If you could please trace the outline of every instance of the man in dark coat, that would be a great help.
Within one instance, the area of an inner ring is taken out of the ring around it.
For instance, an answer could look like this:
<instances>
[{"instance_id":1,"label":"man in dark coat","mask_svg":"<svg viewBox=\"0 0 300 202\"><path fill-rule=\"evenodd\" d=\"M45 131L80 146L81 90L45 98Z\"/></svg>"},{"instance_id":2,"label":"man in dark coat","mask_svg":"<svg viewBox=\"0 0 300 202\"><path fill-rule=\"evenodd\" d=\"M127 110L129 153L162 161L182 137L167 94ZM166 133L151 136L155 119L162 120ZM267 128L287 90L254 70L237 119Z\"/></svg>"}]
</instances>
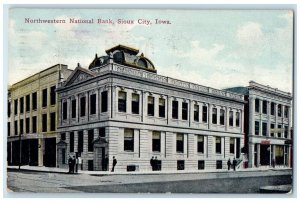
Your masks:
<instances>
[{"instance_id":1,"label":"man in dark coat","mask_svg":"<svg viewBox=\"0 0 300 202\"><path fill-rule=\"evenodd\" d=\"M228 170L230 170L231 164L231 162L230 157L227 162Z\"/></svg>"},{"instance_id":2,"label":"man in dark coat","mask_svg":"<svg viewBox=\"0 0 300 202\"><path fill-rule=\"evenodd\" d=\"M151 160L150 158L150 164L153 172L154 168L154 157L152 156Z\"/></svg>"},{"instance_id":3,"label":"man in dark coat","mask_svg":"<svg viewBox=\"0 0 300 202\"><path fill-rule=\"evenodd\" d=\"M236 170L237 162L235 158L234 157L233 164L233 170L235 171Z\"/></svg>"},{"instance_id":4,"label":"man in dark coat","mask_svg":"<svg viewBox=\"0 0 300 202\"><path fill-rule=\"evenodd\" d=\"M69 172L67 173L71 173L72 171L72 158L70 155L68 159Z\"/></svg>"},{"instance_id":5,"label":"man in dark coat","mask_svg":"<svg viewBox=\"0 0 300 202\"><path fill-rule=\"evenodd\" d=\"M113 166L111 172L114 172L114 169L117 163L117 161L114 155L113 158Z\"/></svg>"}]
</instances>

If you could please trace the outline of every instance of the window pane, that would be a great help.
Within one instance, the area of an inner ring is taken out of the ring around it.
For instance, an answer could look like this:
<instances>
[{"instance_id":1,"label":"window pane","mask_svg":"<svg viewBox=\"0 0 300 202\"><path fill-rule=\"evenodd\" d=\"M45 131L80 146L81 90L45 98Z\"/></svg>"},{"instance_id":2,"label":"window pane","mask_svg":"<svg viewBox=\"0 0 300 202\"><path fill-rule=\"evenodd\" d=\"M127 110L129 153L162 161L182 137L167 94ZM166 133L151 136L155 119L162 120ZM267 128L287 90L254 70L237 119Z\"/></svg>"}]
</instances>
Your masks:
<instances>
[{"instance_id":1,"label":"window pane","mask_svg":"<svg viewBox=\"0 0 300 202\"><path fill-rule=\"evenodd\" d=\"M202 109L202 121L205 123L207 123L207 106L203 106Z\"/></svg>"},{"instance_id":2,"label":"window pane","mask_svg":"<svg viewBox=\"0 0 300 202\"><path fill-rule=\"evenodd\" d=\"M101 112L107 112L108 108L108 96L107 91L105 91L101 93Z\"/></svg>"},{"instance_id":3,"label":"window pane","mask_svg":"<svg viewBox=\"0 0 300 202\"><path fill-rule=\"evenodd\" d=\"M132 94L132 113L135 114L139 114L139 94Z\"/></svg>"},{"instance_id":4,"label":"window pane","mask_svg":"<svg viewBox=\"0 0 300 202\"><path fill-rule=\"evenodd\" d=\"M92 94L91 96L90 94L90 114L96 114L96 96L97 98L96 94Z\"/></svg>"},{"instance_id":5,"label":"window pane","mask_svg":"<svg viewBox=\"0 0 300 202\"><path fill-rule=\"evenodd\" d=\"M152 134L152 151L160 152L160 148L161 146L160 141L161 143L161 137L160 132L156 131L153 131Z\"/></svg>"},{"instance_id":6,"label":"window pane","mask_svg":"<svg viewBox=\"0 0 300 202\"><path fill-rule=\"evenodd\" d=\"M161 98L159 98L159 117L165 117L165 99Z\"/></svg>"},{"instance_id":7,"label":"window pane","mask_svg":"<svg viewBox=\"0 0 300 202\"><path fill-rule=\"evenodd\" d=\"M187 120L188 118L188 103L182 103L182 120Z\"/></svg>"},{"instance_id":8,"label":"window pane","mask_svg":"<svg viewBox=\"0 0 300 202\"><path fill-rule=\"evenodd\" d=\"M154 97L148 96L148 116L154 116Z\"/></svg>"},{"instance_id":9,"label":"window pane","mask_svg":"<svg viewBox=\"0 0 300 202\"><path fill-rule=\"evenodd\" d=\"M213 124L217 124L217 108L213 108L212 111L212 122Z\"/></svg>"},{"instance_id":10,"label":"window pane","mask_svg":"<svg viewBox=\"0 0 300 202\"><path fill-rule=\"evenodd\" d=\"M233 126L233 111L230 111L229 114L229 126Z\"/></svg>"},{"instance_id":11,"label":"window pane","mask_svg":"<svg viewBox=\"0 0 300 202\"><path fill-rule=\"evenodd\" d=\"M220 110L220 125L224 125L225 123L225 110L221 109Z\"/></svg>"},{"instance_id":12,"label":"window pane","mask_svg":"<svg viewBox=\"0 0 300 202\"><path fill-rule=\"evenodd\" d=\"M133 153L134 149L134 130L132 129L124 129L124 151L132 151Z\"/></svg>"},{"instance_id":13,"label":"window pane","mask_svg":"<svg viewBox=\"0 0 300 202\"><path fill-rule=\"evenodd\" d=\"M118 111L121 112L126 112L126 92L119 91L118 96Z\"/></svg>"},{"instance_id":14,"label":"window pane","mask_svg":"<svg viewBox=\"0 0 300 202\"><path fill-rule=\"evenodd\" d=\"M178 101L172 101L172 118L174 119L178 119Z\"/></svg>"}]
</instances>

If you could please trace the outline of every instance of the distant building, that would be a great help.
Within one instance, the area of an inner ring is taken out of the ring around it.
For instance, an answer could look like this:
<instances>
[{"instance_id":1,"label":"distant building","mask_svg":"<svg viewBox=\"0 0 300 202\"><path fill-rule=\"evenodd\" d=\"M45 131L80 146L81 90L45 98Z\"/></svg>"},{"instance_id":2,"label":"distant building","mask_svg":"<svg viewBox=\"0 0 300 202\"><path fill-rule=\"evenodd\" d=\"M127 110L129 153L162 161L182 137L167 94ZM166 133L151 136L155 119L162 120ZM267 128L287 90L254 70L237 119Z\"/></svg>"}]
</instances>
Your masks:
<instances>
[{"instance_id":1,"label":"distant building","mask_svg":"<svg viewBox=\"0 0 300 202\"><path fill-rule=\"evenodd\" d=\"M8 118L7 159L8 165L19 165L20 161L20 153L21 155L21 164L24 165L49 166L56 166L56 138L57 134L56 130L57 124L57 114L58 110L57 105L57 97L56 90L59 79L67 78L71 74L72 70L67 69L67 65L61 65L57 64L10 86L8 90Z\"/></svg>"},{"instance_id":2,"label":"distant building","mask_svg":"<svg viewBox=\"0 0 300 202\"><path fill-rule=\"evenodd\" d=\"M286 92L257 83L251 80L248 87L238 87L227 89L226 90L239 93L244 94L246 102L245 109L245 120L246 148L248 155L248 166L253 167L281 165L291 167L291 159L292 155L291 150L291 125L292 121L291 112L291 104L292 98L291 93Z\"/></svg>"},{"instance_id":3,"label":"distant building","mask_svg":"<svg viewBox=\"0 0 300 202\"><path fill-rule=\"evenodd\" d=\"M111 170L113 155L117 159L116 172L123 171L142 171L161 170L165 171L184 170L198 170L227 169L227 160L236 158L239 165L243 156L241 150L244 146L244 95L224 91L172 78L159 75L153 63L136 49L120 45L105 51L107 55L100 57L96 56L87 69L78 65L68 79L60 84L58 90L58 104L59 112L58 125L59 137L57 141L57 167L67 167L68 155L81 156L84 170ZM153 169L150 164L151 157L158 157Z\"/></svg>"}]
</instances>

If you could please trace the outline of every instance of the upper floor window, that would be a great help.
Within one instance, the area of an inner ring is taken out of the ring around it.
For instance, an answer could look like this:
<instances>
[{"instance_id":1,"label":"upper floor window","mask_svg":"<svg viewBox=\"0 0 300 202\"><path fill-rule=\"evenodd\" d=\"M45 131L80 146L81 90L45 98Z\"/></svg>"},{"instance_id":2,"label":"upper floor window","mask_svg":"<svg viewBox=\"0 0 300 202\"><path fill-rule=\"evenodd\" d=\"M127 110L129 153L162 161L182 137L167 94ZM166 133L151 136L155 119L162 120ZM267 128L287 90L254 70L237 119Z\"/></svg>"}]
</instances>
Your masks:
<instances>
[{"instance_id":1,"label":"upper floor window","mask_svg":"<svg viewBox=\"0 0 300 202\"><path fill-rule=\"evenodd\" d=\"M14 100L14 114L17 115L18 113L18 99Z\"/></svg>"},{"instance_id":2,"label":"upper floor window","mask_svg":"<svg viewBox=\"0 0 300 202\"><path fill-rule=\"evenodd\" d=\"M289 107L287 106L285 106L284 109L284 117L287 118L288 118L289 111Z\"/></svg>"},{"instance_id":3,"label":"upper floor window","mask_svg":"<svg viewBox=\"0 0 300 202\"><path fill-rule=\"evenodd\" d=\"M88 130L88 152L93 152L94 150L93 144L94 136L94 130L92 129L90 130Z\"/></svg>"},{"instance_id":4,"label":"upper floor window","mask_svg":"<svg viewBox=\"0 0 300 202\"><path fill-rule=\"evenodd\" d=\"M255 135L259 135L260 125L259 121L255 121Z\"/></svg>"},{"instance_id":5,"label":"upper floor window","mask_svg":"<svg viewBox=\"0 0 300 202\"><path fill-rule=\"evenodd\" d=\"M215 146L216 152L217 153L221 153L221 137L217 137L215 138L216 142Z\"/></svg>"},{"instance_id":6,"label":"upper floor window","mask_svg":"<svg viewBox=\"0 0 300 202\"><path fill-rule=\"evenodd\" d=\"M289 130L288 131L288 126L285 126L284 129L284 138L288 138L288 134Z\"/></svg>"},{"instance_id":7,"label":"upper floor window","mask_svg":"<svg viewBox=\"0 0 300 202\"><path fill-rule=\"evenodd\" d=\"M207 111L207 106L203 106L202 109L202 121L203 123L207 123L207 114L208 116Z\"/></svg>"},{"instance_id":8,"label":"upper floor window","mask_svg":"<svg viewBox=\"0 0 300 202\"><path fill-rule=\"evenodd\" d=\"M29 112L30 110L30 95L26 95L26 112Z\"/></svg>"},{"instance_id":9,"label":"upper floor window","mask_svg":"<svg viewBox=\"0 0 300 202\"><path fill-rule=\"evenodd\" d=\"M194 107L194 121L199 122L199 105L195 104Z\"/></svg>"},{"instance_id":10,"label":"upper floor window","mask_svg":"<svg viewBox=\"0 0 300 202\"><path fill-rule=\"evenodd\" d=\"M267 136L267 123L263 122L262 125L262 136Z\"/></svg>"},{"instance_id":11,"label":"upper floor window","mask_svg":"<svg viewBox=\"0 0 300 202\"><path fill-rule=\"evenodd\" d=\"M278 131L277 136L281 138L282 134L281 127L282 129L282 125L280 124L278 124Z\"/></svg>"},{"instance_id":12,"label":"upper floor window","mask_svg":"<svg viewBox=\"0 0 300 202\"><path fill-rule=\"evenodd\" d=\"M96 101L97 97L96 99L96 94L91 94L90 97L90 113L91 115L96 114Z\"/></svg>"},{"instance_id":13,"label":"upper floor window","mask_svg":"<svg viewBox=\"0 0 300 202\"><path fill-rule=\"evenodd\" d=\"M197 152L200 153L204 153L204 136L202 135L198 135L197 138Z\"/></svg>"},{"instance_id":14,"label":"upper floor window","mask_svg":"<svg viewBox=\"0 0 300 202\"><path fill-rule=\"evenodd\" d=\"M71 112L71 116L72 118L76 118L76 99L73 99L71 102L71 108L72 108Z\"/></svg>"},{"instance_id":15,"label":"upper floor window","mask_svg":"<svg viewBox=\"0 0 300 202\"><path fill-rule=\"evenodd\" d=\"M42 132L47 132L47 114L42 114Z\"/></svg>"},{"instance_id":16,"label":"upper floor window","mask_svg":"<svg viewBox=\"0 0 300 202\"><path fill-rule=\"evenodd\" d=\"M67 118L68 109L67 106L67 101L64 101L63 104L63 108L62 106L63 110L63 120L66 120Z\"/></svg>"},{"instance_id":17,"label":"upper floor window","mask_svg":"<svg viewBox=\"0 0 300 202\"><path fill-rule=\"evenodd\" d=\"M187 120L188 118L188 103L183 102L182 105L182 120Z\"/></svg>"},{"instance_id":18,"label":"upper floor window","mask_svg":"<svg viewBox=\"0 0 300 202\"><path fill-rule=\"evenodd\" d=\"M236 127L239 127L240 125L240 113L238 112L236 112Z\"/></svg>"},{"instance_id":19,"label":"upper floor window","mask_svg":"<svg viewBox=\"0 0 300 202\"><path fill-rule=\"evenodd\" d=\"M260 112L260 100L259 99L255 99L255 112Z\"/></svg>"},{"instance_id":20,"label":"upper floor window","mask_svg":"<svg viewBox=\"0 0 300 202\"><path fill-rule=\"evenodd\" d=\"M32 133L36 133L37 131L37 116L33 116L32 119Z\"/></svg>"},{"instance_id":21,"label":"upper floor window","mask_svg":"<svg viewBox=\"0 0 300 202\"><path fill-rule=\"evenodd\" d=\"M8 117L10 117L11 111L11 102L8 102L7 109Z\"/></svg>"},{"instance_id":22,"label":"upper floor window","mask_svg":"<svg viewBox=\"0 0 300 202\"><path fill-rule=\"evenodd\" d=\"M121 112L126 112L126 92L120 91L118 93L118 111Z\"/></svg>"},{"instance_id":23,"label":"upper floor window","mask_svg":"<svg viewBox=\"0 0 300 202\"><path fill-rule=\"evenodd\" d=\"M267 114L267 101L264 100L263 103L262 113L265 114Z\"/></svg>"},{"instance_id":24,"label":"upper floor window","mask_svg":"<svg viewBox=\"0 0 300 202\"><path fill-rule=\"evenodd\" d=\"M225 123L225 110L221 109L220 110L220 125L224 125Z\"/></svg>"},{"instance_id":25,"label":"upper floor window","mask_svg":"<svg viewBox=\"0 0 300 202\"><path fill-rule=\"evenodd\" d=\"M275 103L271 102L271 113L270 111L271 115L275 115Z\"/></svg>"},{"instance_id":26,"label":"upper floor window","mask_svg":"<svg viewBox=\"0 0 300 202\"><path fill-rule=\"evenodd\" d=\"M153 131L152 134L152 151L155 152L160 152L161 150L161 136L160 132L156 131Z\"/></svg>"},{"instance_id":27,"label":"upper floor window","mask_svg":"<svg viewBox=\"0 0 300 202\"><path fill-rule=\"evenodd\" d=\"M17 135L18 135L18 122L16 119L14 122L14 134Z\"/></svg>"},{"instance_id":28,"label":"upper floor window","mask_svg":"<svg viewBox=\"0 0 300 202\"><path fill-rule=\"evenodd\" d=\"M51 113L50 114L50 131L55 131L56 129L56 114L57 113L53 112Z\"/></svg>"},{"instance_id":29,"label":"upper floor window","mask_svg":"<svg viewBox=\"0 0 300 202\"><path fill-rule=\"evenodd\" d=\"M176 138L176 151L180 153L183 153L184 151L184 135L180 133L177 133Z\"/></svg>"},{"instance_id":30,"label":"upper floor window","mask_svg":"<svg viewBox=\"0 0 300 202\"><path fill-rule=\"evenodd\" d=\"M159 98L159 117L160 117L164 118L165 116L165 99L161 98Z\"/></svg>"},{"instance_id":31,"label":"upper floor window","mask_svg":"<svg viewBox=\"0 0 300 202\"><path fill-rule=\"evenodd\" d=\"M132 113L135 114L139 114L139 94L133 93L132 96Z\"/></svg>"},{"instance_id":32,"label":"upper floor window","mask_svg":"<svg viewBox=\"0 0 300 202\"><path fill-rule=\"evenodd\" d=\"M278 116L281 117L282 115L282 105L280 104L278 104Z\"/></svg>"},{"instance_id":33,"label":"upper floor window","mask_svg":"<svg viewBox=\"0 0 300 202\"><path fill-rule=\"evenodd\" d=\"M81 97L80 100L80 114L81 118L83 116L85 116L86 112L86 97Z\"/></svg>"},{"instance_id":34,"label":"upper floor window","mask_svg":"<svg viewBox=\"0 0 300 202\"><path fill-rule=\"evenodd\" d=\"M36 110L37 108L37 92L33 92L35 93L32 93L32 110Z\"/></svg>"},{"instance_id":35,"label":"upper floor window","mask_svg":"<svg viewBox=\"0 0 300 202\"><path fill-rule=\"evenodd\" d=\"M134 150L134 130L132 129L124 129L124 151L129 151L133 152Z\"/></svg>"},{"instance_id":36,"label":"upper floor window","mask_svg":"<svg viewBox=\"0 0 300 202\"><path fill-rule=\"evenodd\" d=\"M272 124L271 122L270 129L270 136L273 137L274 137L274 134L275 124Z\"/></svg>"},{"instance_id":37,"label":"upper floor window","mask_svg":"<svg viewBox=\"0 0 300 202\"><path fill-rule=\"evenodd\" d=\"M52 86L51 88L50 86L50 105L55 105L56 101L56 86Z\"/></svg>"},{"instance_id":38,"label":"upper floor window","mask_svg":"<svg viewBox=\"0 0 300 202\"><path fill-rule=\"evenodd\" d=\"M233 111L230 111L229 114L229 126L233 126Z\"/></svg>"},{"instance_id":39,"label":"upper floor window","mask_svg":"<svg viewBox=\"0 0 300 202\"><path fill-rule=\"evenodd\" d=\"M178 119L178 101L173 100L172 103L172 118L174 119Z\"/></svg>"},{"instance_id":40,"label":"upper floor window","mask_svg":"<svg viewBox=\"0 0 300 202\"><path fill-rule=\"evenodd\" d=\"M217 124L217 108L213 108L212 111L212 122L213 124Z\"/></svg>"},{"instance_id":41,"label":"upper floor window","mask_svg":"<svg viewBox=\"0 0 300 202\"><path fill-rule=\"evenodd\" d=\"M21 97L20 100L20 112L21 114L24 113L24 97Z\"/></svg>"},{"instance_id":42,"label":"upper floor window","mask_svg":"<svg viewBox=\"0 0 300 202\"><path fill-rule=\"evenodd\" d=\"M42 90L42 107L46 107L47 105L47 89L48 88Z\"/></svg>"},{"instance_id":43,"label":"upper floor window","mask_svg":"<svg viewBox=\"0 0 300 202\"><path fill-rule=\"evenodd\" d=\"M148 113L147 111L148 116L154 116L154 97L150 96L148 96L148 106L147 104L148 108Z\"/></svg>"},{"instance_id":44,"label":"upper floor window","mask_svg":"<svg viewBox=\"0 0 300 202\"><path fill-rule=\"evenodd\" d=\"M108 93L107 91L103 91L102 93L101 91L101 112L107 112L108 108Z\"/></svg>"}]
</instances>

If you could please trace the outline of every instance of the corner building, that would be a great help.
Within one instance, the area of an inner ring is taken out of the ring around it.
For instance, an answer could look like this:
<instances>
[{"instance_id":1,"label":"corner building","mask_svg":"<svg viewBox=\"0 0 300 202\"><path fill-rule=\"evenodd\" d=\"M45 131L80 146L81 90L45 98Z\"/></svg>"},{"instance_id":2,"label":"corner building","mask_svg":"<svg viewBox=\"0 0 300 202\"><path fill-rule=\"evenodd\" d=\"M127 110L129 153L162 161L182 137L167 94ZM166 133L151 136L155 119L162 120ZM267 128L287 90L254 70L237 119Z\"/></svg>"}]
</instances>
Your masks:
<instances>
[{"instance_id":1,"label":"corner building","mask_svg":"<svg viewBox=\"0 0 300 202\"><path fill-rule=\"evenodd\" d=\"M57 141L57 166L62 167L67 167L68 155L81 156L83 160L83 170L97 170L102 171L111 170L113 155L118 161L114 172L139 171L144 172L151 171L150 160L153 156L158 158L156 170L169 171L183 170L187 171L202 170L227 169L227 160L236 158L240 167L243 157L241 151L244 146L243 122L244 112L244 97L245 96L159 75L153 63L136 49L120 45L105 51L107 55L100 57L96 56L87 69L78 65L66 82L61 83L57 90L59 103L59 118L58 129L60 136ZM106 154L108 158L108 165L105 159Z\"/></svg>"},{"instance_id":2,"label":"corner building","mask_svg":"<svg viewBox=\"0 0 300 202\"><path fill-rule=\"evenodd\" d=\"M245 126L246 142L248 157L248 167L266 167L279 166L292 167L292 155L291 114L291 104L292 98L291 93L282 91L276 88L260 84L250 80L249 87L235 87L227 90L239 93L244 94L246 102L245 109Z\"/></svg>"},{"instance_id":3,"label":"corner building","mask_svg":"<svg viewBox=\"0 0 300 202\"><path fill-rule=\"evenodd\" d=\"M63 80L63 77L66 78L71 74L72 70L68 69L66 65L57 64L12 85L8 90L8 106L7 141L7 161L8 165L24 165L39 166L56 167L56 158L57 120L58 114L56 89L59 80Z\"/></svg>"}]
</instances>

